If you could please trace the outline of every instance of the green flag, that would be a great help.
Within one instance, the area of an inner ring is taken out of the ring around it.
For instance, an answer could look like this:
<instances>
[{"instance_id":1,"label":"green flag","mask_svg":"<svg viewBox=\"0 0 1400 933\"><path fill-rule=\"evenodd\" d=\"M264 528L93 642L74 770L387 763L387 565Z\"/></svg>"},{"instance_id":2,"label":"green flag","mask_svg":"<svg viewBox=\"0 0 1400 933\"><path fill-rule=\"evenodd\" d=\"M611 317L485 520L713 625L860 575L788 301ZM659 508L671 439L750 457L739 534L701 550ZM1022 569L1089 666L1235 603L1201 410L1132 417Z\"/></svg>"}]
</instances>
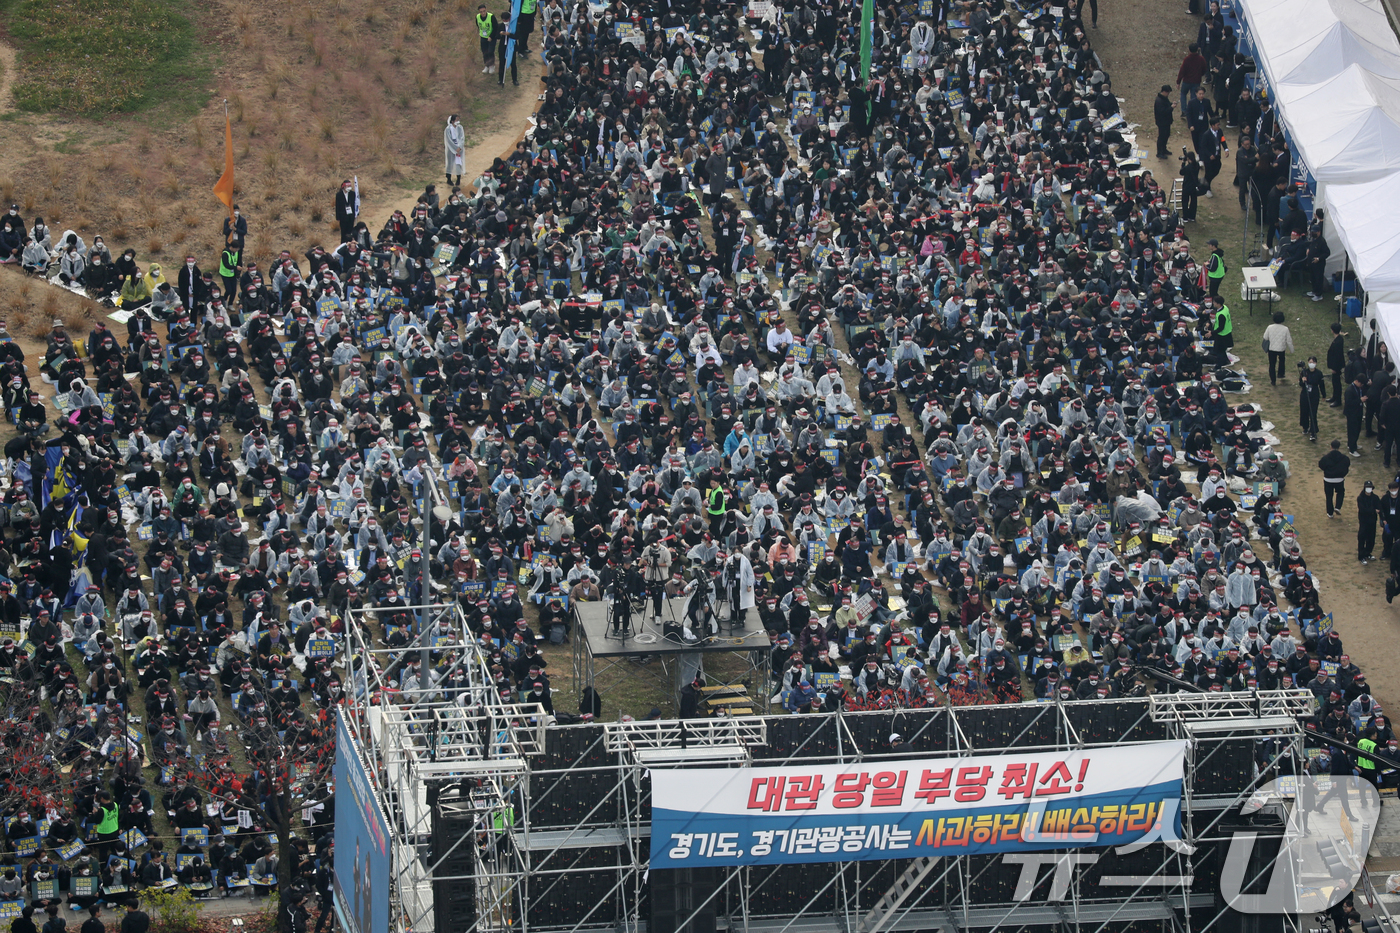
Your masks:
<instances>
[{"instance_id":1,"label":"green flag","mask_svg":"<svg viewBox=\"0 0 1400 933\"><path fill-rule=\"evenodd\" d=\"M872 51L872 40L874 9L874 0L863 0L861 24L860 54L861 58L861 78L864 83L868 83L871 75Z\"/></svg>"}]
</instances>

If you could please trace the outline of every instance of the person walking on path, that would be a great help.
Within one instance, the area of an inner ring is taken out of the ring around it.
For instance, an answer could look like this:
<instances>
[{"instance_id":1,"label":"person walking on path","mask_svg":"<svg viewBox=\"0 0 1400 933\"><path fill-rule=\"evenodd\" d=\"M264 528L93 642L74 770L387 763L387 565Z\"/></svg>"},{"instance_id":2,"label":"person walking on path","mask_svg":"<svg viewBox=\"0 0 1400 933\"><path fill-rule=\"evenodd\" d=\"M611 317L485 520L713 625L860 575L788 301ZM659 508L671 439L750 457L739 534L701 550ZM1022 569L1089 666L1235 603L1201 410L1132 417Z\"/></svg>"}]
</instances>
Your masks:
<instances>
[{"instance_id":1,"label":"person walking on path","mask_svg":"<svg viewBox=\"0 0 1400 933\"><path fill-rule=\"evenodd\" d=\"M1343 413L1347 420L1347 433L1348 453L1353 457L1361 457L1358 447L1365 411L1365 380L1363 375L1357 374L1346 391L1343 407Z\"/></svg>"},{"instance_id":2,"label":"person walking on path","mask_svg":"<svg viewBox=\"0 0 1400 933\"><path fill-rule=\"evenodd\" d=\"M498 86L504 86L504 82L508 53L514 53L509 55L509 67L514 86L519 86L518 73L518 67L519 49L510 50L510 40L516 35L516 25L508 9L496 18L496 28L495 37L498 57L497 70L499 74Z\"/></svg>"},{"instance_id":3,"label":"person walking on path","mask_svg":"<svg viewBox=\"0 0 1400 933\"><path fill-rule=\"evenodd\" d=\"M1400 532L1400 484L1393 479L1388 485L1387 495L1381 498L1377 508L1382 535L1382 560L1389 560L1392 556L1396 534Z\"/></svg>"},{"instance_id":4,"label":"person walking on path","mask_svg":"<svg viewBox=\"0 0 1400 933\"><path fill-rule=\"evenodd\" d=\"M1299 377L1300 385L1300 426L1311 442L1316 442L1318 431L1318 412L1323 392L1323 376L1317 369L1317 360L1315 356L1309 358L1305 367L1301 368Z\"/></svg>"},{"instance_id":5,"label":"person walking on path","mask_svg":"<svg viewBox=\"0 0 1400 933\"><path fill-rule=\"evenodd\" d=\"M496 19L495 15L489 12L485 4L479 4L475 19L479 34L483 65L482 73L492 74L495 69L495 37Z\"/></svg>"},{"instance_id":6,"label":"person walking on path","mask_svg":"<svg viewBox=\"0 0 1400 933\"><path fill-rule=\"evenodd\" d=\"M1176 84L1180 91L1180 106L1185 117L1187 105L1194 97L1207 71L1208 65L1206 58L1202 55L1198 44L1192 42L1188 48L1188 53L1184 58L1180 66Z\"/></svg>"},{"instance_id":7,"label":"person walking on path","mask_svg":"<svg viewBox=\"0 0 1400 933\"><path fill-rule=\"evenodd\" d=\"M1339 515L1344 505L1345 497L1345 480L1350 468L1350 460L1341 451L1341 442L1335 439L1331 444L1331 450L1318 461L1318 465L1323 474L1326 511L1329 518Z\"/></svg>"},{"instance_id":8,"label":"person walking on path","mask_svg":"<svg viewBox=\"0 0 1400 933\"><path fill-rule=\"evenodd\" d=\"M1164 159L1169 157L1169 140L1174 117L1174 104L1171 98L1172 87L1164 84L1154 100L1154 120L1158 131L1156 151L1156 158Z\"/></svg>"},{"instance_id":9,"label":"person walking on path","mask_svg":"<svg viewBox=\"0 0 1400 933\"><path fill-rule=\"evenodd\" d=\"M1224 156L1228 155L1228 148L1225 142L1219 114L1214 114L1209 119L1209 126L1201 138L1202 150L1200 154L1204 172L1204 180L1205 193L1208 198L1213 198L1212 183L1221 170Z\"/></svg>"},{"instance_id":10,"label":"person walking on path","mask_svg":"<svg viewBox=\"0 0 1400 933\"><path fill-rule=\"evenodd\" d=\"M1263 333L1263 342L1268 356L1271 385L1276 385L1280 381L1287 382L1285 376L1286 354L1295 350L1290 330L1284 322L1285 318L1283 312L1274 312L1272 322ZM1214 252L1211 258L1215 259Z\"/></svg>"},{"instance_id":11,"label":"person walking on path","mask_svg":"<svg viewBox=\"0 0 1400 933\"><path fill-rule=\"evenodd\" d=\"M1215 115L1212 105L1206 97L1204 88L1199 88L1183 110L1183 118L1187 125L1187 130L1192 142L1192 147L1203 164L1209 155L1208 136L1212 120Z\"/></svg>"},{"instance_id":12,"label":"person walking on path","mask_svg":"<svg viewBox=\"0 0 1400 933\"><path fill-rule=\"evenodd\" d=\"M464 154L465 134L464 129L461 125L458 115L452 114L448 119L444 132L445 158L445 172L448 185L460 185L464 162ZM456 182L452 181L455 172Z\"/></svg>"},{"instance_id":13,"label":"person walking on path","mask_svg":"<svg viewBox=\"0 0 1400 933\"><path fill-rule=\"evenodd\" d=\"M1375 493L1373 481L1367 480L1364 484L1362 493L1357 496L1358 522L1357 540L1358 544L1358 562L1369 563L1373 553L1376 539L1376 531L1381 501Z\"/></svg>"}]
</instances>

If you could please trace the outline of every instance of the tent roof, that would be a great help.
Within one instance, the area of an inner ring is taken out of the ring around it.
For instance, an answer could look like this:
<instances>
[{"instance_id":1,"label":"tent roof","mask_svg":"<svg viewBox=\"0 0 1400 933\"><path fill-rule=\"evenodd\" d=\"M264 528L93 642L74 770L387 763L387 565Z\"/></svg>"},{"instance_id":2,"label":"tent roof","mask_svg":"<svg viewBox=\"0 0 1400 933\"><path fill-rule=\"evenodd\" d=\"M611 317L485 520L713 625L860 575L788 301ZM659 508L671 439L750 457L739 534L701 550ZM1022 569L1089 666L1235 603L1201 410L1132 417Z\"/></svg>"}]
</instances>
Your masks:
<instances>
[{"instance_id":1,"label":"tent roof","mask_svg":"<svg viewBox=\"0 0 1400 933\"><path fill-rule=\"evenodd\" d=\"M1276 90L1280 113L1302 158L1315 178L1324 183L1367 181L1400 169L1400 78L1377 75L1357 65L1351 65L1334 77L1318 84L1281 86Z\"/></svg>"},{"instance_id":2,"label":"tent roof","mask_svg":"<svg viewBox=\"0 0 1400 933\"><path fill-rule=\"evenodd\" d=\"M1400 79L1400 46L1380 0L1244 0L1242 6L1254 37L1257 54L1271 85L1276 89L1285 84L1316 84L1336 76L1350 64L1358 64L1376 74Z\"/></svg>"}]
</instances>

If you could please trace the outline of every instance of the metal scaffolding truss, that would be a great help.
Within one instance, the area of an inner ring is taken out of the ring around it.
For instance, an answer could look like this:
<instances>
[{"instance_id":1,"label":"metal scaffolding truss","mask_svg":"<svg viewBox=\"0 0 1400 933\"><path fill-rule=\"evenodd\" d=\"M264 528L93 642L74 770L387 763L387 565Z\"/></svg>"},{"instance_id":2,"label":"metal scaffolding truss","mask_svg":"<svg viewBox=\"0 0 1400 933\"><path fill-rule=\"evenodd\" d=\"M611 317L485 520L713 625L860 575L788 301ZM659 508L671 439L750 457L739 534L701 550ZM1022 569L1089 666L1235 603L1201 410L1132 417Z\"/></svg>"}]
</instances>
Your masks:
<instances>
[{"instance_id":1,"label":"metal scaffolding truss","mask_svg":"<svg viewBox=\"0 0 1400 933\"><path fill-rule=\"evenodd\" d=\"M434 929L434 882L465 881L474 885L484 863L503 877L518 876L524 867L509 846L493 848L484 859L473 832L462 832L445 851L434 825L434 809L449 788L460 821L467 818L477 831L500 835L499 815L510 813L520 800L529 757L543 754L548 718L542 705L504 703L491 681L489 659L473 637L457 602L406 607L420 622L410 649L375 648L375 609L355 610L348 614L349 657L353 659L348 721L369 760L367 770L389 824L392 858L389 893L395 930ZM508 885L480 886L479 913L500 918L509 912ZM427 686L405 689L399 676L404 660L421 658L436 670L436 679Z\"/></svg>"},{"instance_id":2,"label":"metal scaffolding truss","mask_svg":"<svg viewBox=\"0 0 1400 933\"><path fill-rule=\"evenodd\" d=\"M1188 724L1217 723L1223 720L1239 720L1250 722L1263 718L1287 718L1296 725L1299 717L1311 716L1313 709L1313 696L1309 691L1297 689L1264 691L1208 693L1184 692L1153 695L1149 697L1149 706L1154 721Z\"/></svg>"},{"instance_id":3,"label":"metal scaffolding truss","mask_svg":"<svg viewBox=\"0 0 1400 933\"><path fill-rule=\"evenodd\" d=\"M890 752L883 739L893 730L929 757L1136 745L1173 737L1188 740L1188 771L1182 812L1183 848L1153 845L1128 862L1105 853L1097 866L1069 872L1063 884L1041 876L1028 900L1011 896L1017 876L992 856L970 856L716 870L675 919L675 929L712 912L717 927L753 933L854 933L1052 926L1077 933L1102 933L1134 923L1165 931L1198 933L1221 928L1216 896L1191 880L1210 869L1201 854L1229 837L1229 819L1281 762L1302 765L1302 736L1297 717L1310 710L1310 693L1279 691L1253 694L1171 694L1152 698L801 716L614 723L546 728L540 709L454 703L439 695L365 710L385 801L394 833L395 931L450 930L466 933L646 932L658 873L649 875L650 771L657 768L771 766L793 763L847 763L909 757ZM448 885L466 885L472 909L436 905ZM1116 870L1135 876L1132 885L1106 892L1100 880ZM788 892L797 867L806 889L774 910L775 892ZM452 833L434 832L434 809L456 821Z\"/></svg>"}]
</instances>

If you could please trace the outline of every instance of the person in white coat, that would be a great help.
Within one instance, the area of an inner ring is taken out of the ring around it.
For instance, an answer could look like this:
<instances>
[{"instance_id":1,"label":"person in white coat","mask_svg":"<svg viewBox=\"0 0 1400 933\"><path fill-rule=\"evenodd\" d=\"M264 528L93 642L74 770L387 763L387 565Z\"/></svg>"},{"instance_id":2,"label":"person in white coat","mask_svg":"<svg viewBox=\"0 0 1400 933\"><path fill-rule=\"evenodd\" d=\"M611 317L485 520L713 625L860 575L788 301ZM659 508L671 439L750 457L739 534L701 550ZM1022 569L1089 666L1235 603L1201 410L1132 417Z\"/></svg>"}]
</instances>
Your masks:
<instances>
[{"instance_id":1,"label":"person in white coat","mask_svg":"<svg viewBox=\"0 0 1400 933\"><path fill-rule=\"evenodd\" d=\"M755 575L750 560L741 552L736 552L725 563L723 578L725 593L730 605L731 615L730 620L732 628L745 628L747 611L755 607Z\"/></svg>"},{"instance_id":2,"label":"person in white coat","mask_svg":"<svg viewBox=\"0 0 1400 933\"><path fill-rule=\"evenodd\" d=\"M457 114L450 115L444 131L445 161L445 175L449 185L460 185L465 155L465 132ZM454 183L453 177L455 173L456 179Z\"/></svg>"}]
</instances>

